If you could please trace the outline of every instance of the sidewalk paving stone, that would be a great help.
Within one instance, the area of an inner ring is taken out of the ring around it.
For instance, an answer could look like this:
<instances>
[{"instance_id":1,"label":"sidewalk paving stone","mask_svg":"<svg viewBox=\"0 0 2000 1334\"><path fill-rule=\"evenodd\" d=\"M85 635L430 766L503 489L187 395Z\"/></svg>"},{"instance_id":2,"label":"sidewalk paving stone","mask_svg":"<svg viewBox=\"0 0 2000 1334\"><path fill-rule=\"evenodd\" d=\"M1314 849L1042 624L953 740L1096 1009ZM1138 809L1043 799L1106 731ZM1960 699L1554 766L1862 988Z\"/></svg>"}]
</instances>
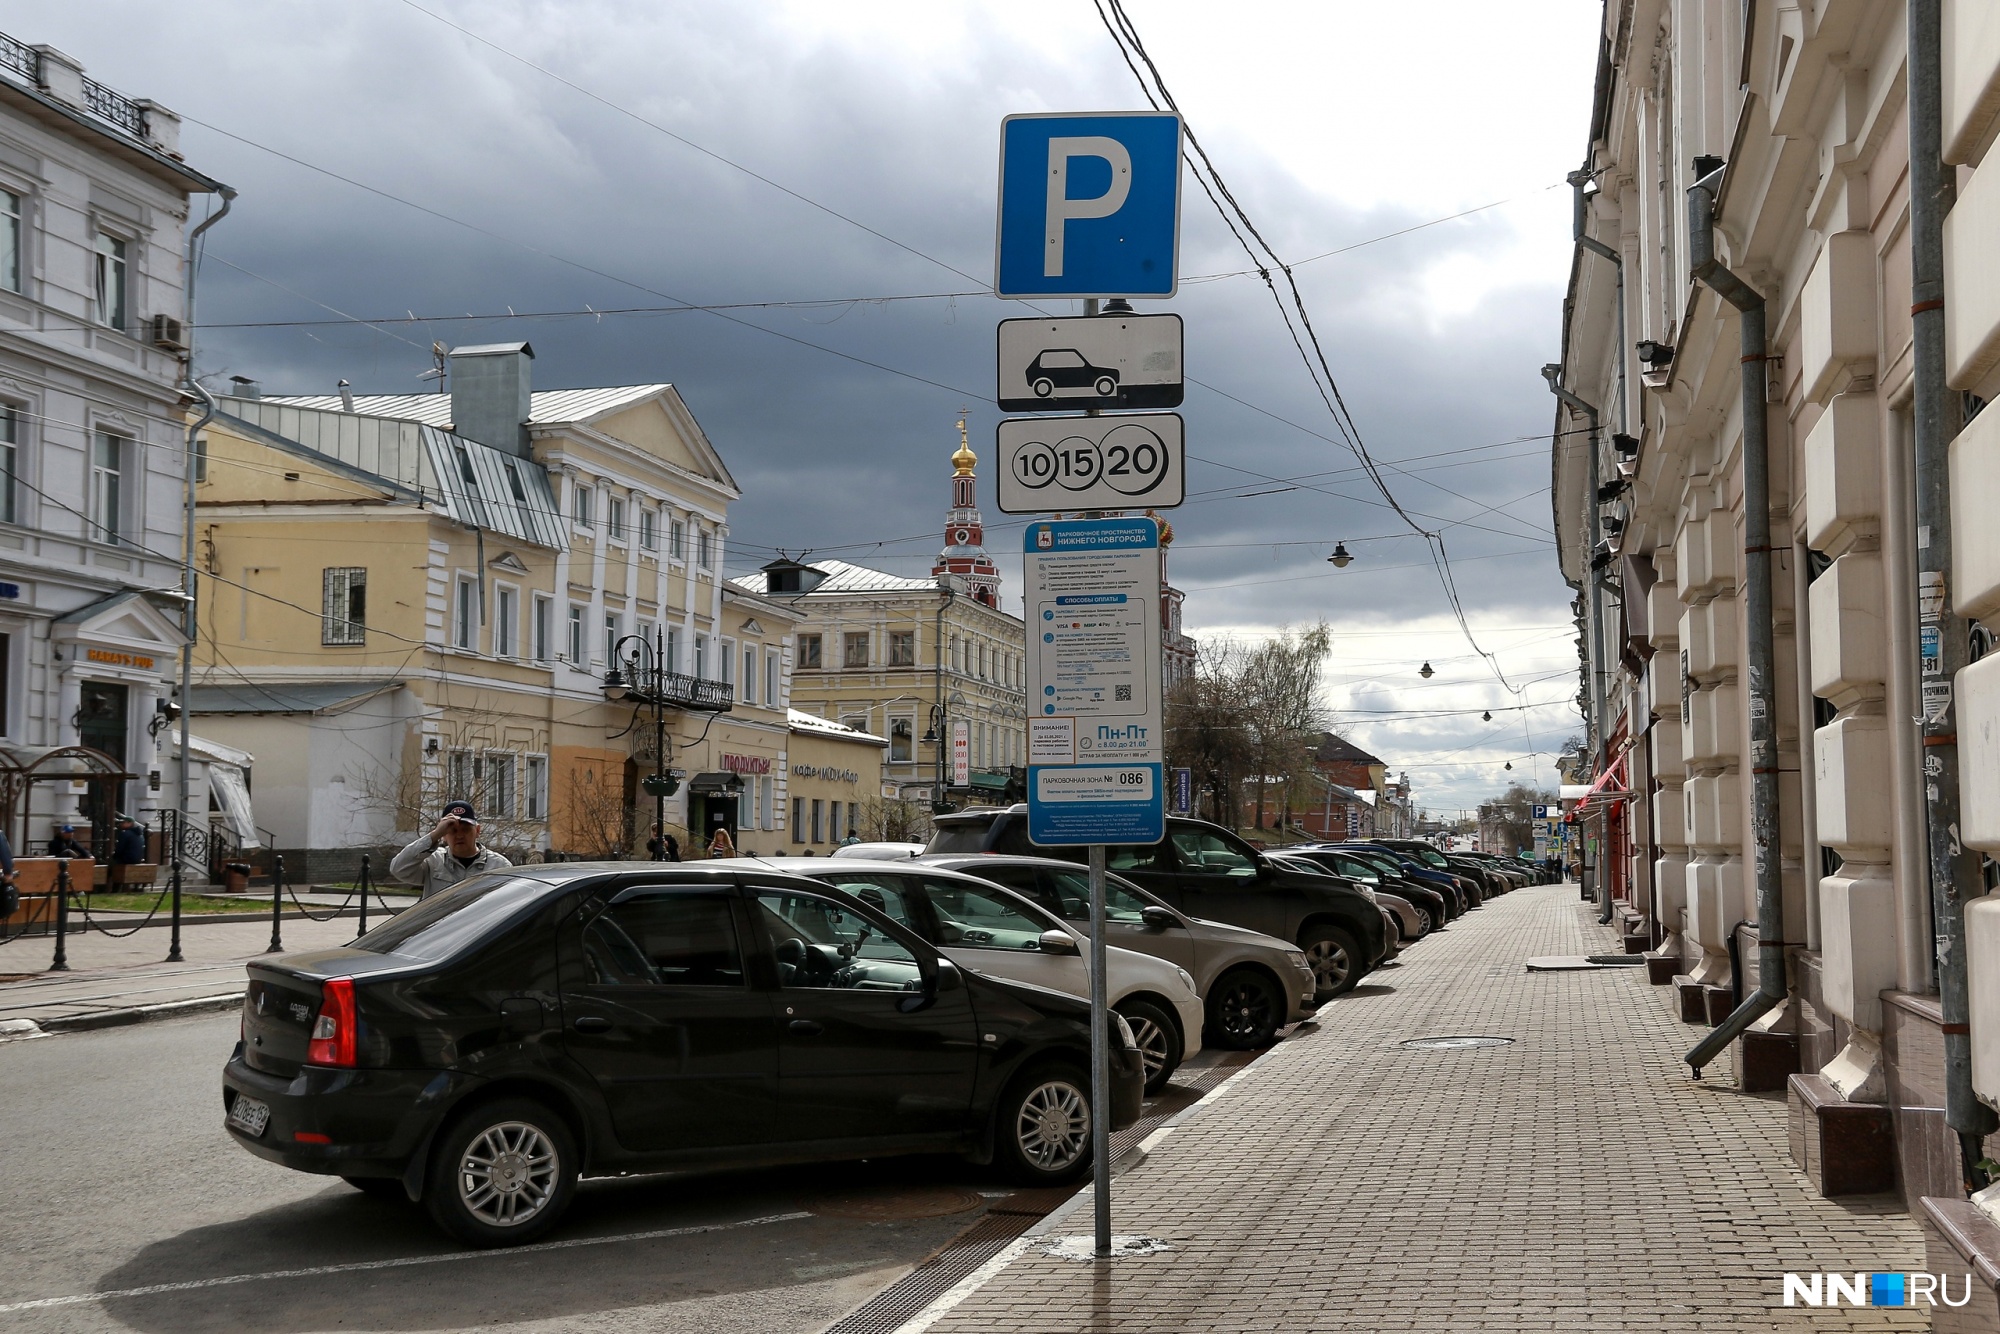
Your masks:
<instances>
[{"instance_id":1,"label":"sidewalk paving stone","mask_svg":"<svg viewBox=\"0 0 2000 1334\"><path fill-rule=\"evenodd\" d=\"M1712 1074L1696 1083L1680 1058L1702 1030L1678 1022L1639 969L1527 973L1526 958L1604 949L1609 936L1569 884L1515 890L1410 950L1404 967L1374 974L1179 1126L1114 1185L1113 1232L1167 1239L1173 1251L1098 1264L1052 1258L1031 1247L929 1327L929 1334L1095 1331L1674 1330L1925 1329L1925 1309L1783 1307L1782 1273L1917 1271L1925 1259L1920 1230L1892 1196L1823 1200L1789 1161L1783 1096L1744 1094ZM1425 1053L1398 1047L1406 1038L1465 1034L1514 1037L1512 1046ZM1056 1219L1055 1234L1088 1232L1088 1207Z\"/></svg>"}]
</instances>

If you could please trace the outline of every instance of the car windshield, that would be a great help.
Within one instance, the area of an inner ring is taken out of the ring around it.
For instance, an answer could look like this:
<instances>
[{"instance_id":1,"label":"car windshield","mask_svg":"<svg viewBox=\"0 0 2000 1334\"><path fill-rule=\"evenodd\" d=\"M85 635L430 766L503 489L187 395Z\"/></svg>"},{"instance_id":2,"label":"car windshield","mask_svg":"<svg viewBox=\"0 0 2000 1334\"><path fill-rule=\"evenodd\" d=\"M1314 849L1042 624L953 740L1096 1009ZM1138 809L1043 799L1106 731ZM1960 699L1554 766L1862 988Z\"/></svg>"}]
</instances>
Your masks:
<instances>
[{"instance_id":1,"label":"car windshield","mask_svg":"<svg viewBox=\"0 0 2000 1334\"><path fill-rule=\"evenodd\" d=\"M939 923L939 945L1039 952L1043 932L1051 927L1031 915L1028 909L1007 901L999 891L988 891L965 881L926 878L922 885Z\"/></svg>"},{"instance_id":2,"label":"car windshield","mask_svg":"<svg viewBox=\"0 0 2000 1334\"><path fill-rule=\"evenodd\" d=\"M430 961L445 958L548 891L548 886L540 881L496 875L471 878L424 900L353 942L351 947L383 954L392 954Z\"/></svg>"},{"instance_id":3,"label":"car windshield","mask_svg":"<svg viewBox=\"0 0 2000 1334\"><path fill-rule=\"evenodd\" d=\"M982 852L985 833L988 827L985 822L968 820L950 823L939 822L925 851L935 854L968 854Z\"/></svg>"},{"instance_id":4,"label":"car windshield","mask_svg":"<svg viewBox=\"0 0 2000 1334\"><path fill-rule=\"evenodd\" d=\"M1448 867L1450 864L1442 854L1431 848L1422 848L1413 850L1417 858L1430 866L1440 868Z\"/></svg>"},{"instance_id":5,"label":"car windshield","mask_svg":"<svg viewBox=\"0 0 2000 1334\"><path fill-rule=\"evenodd\" d=\"M1089 881L1085 872L1049 871L1049 880L1058 898L1061 914L1070 921L1089 921ZM1107 876L1105 883L1105 910L1107 923L1141 923L1148 902L1112 877Z\"/></svg>"}]
</instances>

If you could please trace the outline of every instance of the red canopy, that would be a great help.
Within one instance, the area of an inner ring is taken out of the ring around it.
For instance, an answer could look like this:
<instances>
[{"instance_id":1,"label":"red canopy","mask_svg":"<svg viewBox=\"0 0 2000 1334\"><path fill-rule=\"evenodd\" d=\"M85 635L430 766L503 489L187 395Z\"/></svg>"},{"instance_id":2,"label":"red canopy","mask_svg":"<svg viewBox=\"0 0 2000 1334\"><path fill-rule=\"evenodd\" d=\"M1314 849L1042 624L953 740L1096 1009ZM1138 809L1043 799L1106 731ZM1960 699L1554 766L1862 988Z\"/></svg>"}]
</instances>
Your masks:
<instances>
[{"instance_id":1,"label":"red canopy","mask_svg":"<svg viewBox=\"0 0 2000 1334\"><path fill-rule=\"evenodd\" d=\"M1635 794L1630 790L1626 776L1629 751L1617 758L1594 780L1589 789L1565 818L1567 822L1574 823L1583 811L1594 803L1605 804L1632 799Z\"/></svg>"}]
</instances>

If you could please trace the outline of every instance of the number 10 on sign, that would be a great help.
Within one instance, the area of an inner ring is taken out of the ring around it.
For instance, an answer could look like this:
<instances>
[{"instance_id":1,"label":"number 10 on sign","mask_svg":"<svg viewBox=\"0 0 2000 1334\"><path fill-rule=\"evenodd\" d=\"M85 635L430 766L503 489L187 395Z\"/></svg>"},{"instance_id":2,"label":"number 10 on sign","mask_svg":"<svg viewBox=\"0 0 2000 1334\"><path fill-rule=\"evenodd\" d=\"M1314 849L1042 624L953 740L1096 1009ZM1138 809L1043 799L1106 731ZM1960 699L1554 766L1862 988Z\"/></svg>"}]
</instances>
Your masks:
<instances>
[{"instance_id":1,"label":"number 10 on sign","mask_svg":"<svg viewBox=\"0 0 2000 1334\"><path fill-rule=\"evenodd\" d=\"M997 446L1002 468L998 489L998 505L1004 513L1043 513L1089 509L1166 508L1181 505L1185 492L1184 426L1178 413L1152 413L1083 417L1006 418L997 426Z\"/></svg>"}]
</instances>

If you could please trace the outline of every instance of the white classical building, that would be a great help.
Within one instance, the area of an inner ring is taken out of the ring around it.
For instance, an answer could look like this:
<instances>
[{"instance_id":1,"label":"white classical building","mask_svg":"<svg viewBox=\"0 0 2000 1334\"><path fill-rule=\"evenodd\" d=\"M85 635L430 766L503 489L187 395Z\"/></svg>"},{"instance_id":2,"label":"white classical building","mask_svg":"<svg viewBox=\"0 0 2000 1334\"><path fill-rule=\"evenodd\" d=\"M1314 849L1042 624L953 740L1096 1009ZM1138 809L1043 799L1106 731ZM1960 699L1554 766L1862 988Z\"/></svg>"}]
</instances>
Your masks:
<instances>
[{"instance_id":1,"label":"white classical building","mask_svg":"<svg viewBox=\"0 0 2000 1334\"><path fill-rule=\"evenodd\" d=\"M185 421L179 391L187 331L183 247L192 196L217 194L224 187L181 161L178 119L167 108L105 88L64 52L0 35L0 743L15 757L79 742L113 756L138 782L93 784L87 796L65 784L35 786L32 813L17 801L8 833L40 842L57 811L108 829L108 813L120 805L141 815L173 804L172 769L153 721L172 691L179 649Z\"/></svg>"},{"instance_id":2,"label":"white classical building","mask_svg":"<svg viewBox=\"0 0 2000 1334\"><path fill-rule=\"evenodd\" d=\"M1775 1002L1735 1044L1744 1087L1787 1089L1799 1165L1825 1194L1897 1189L1930 1231L1932 1270L1972 1256L1995 1227L1966 1196L1964 1171L1985 1129L1949 1124L1951 1105L2000 1107L2000 910L1989 860L1966 909L1970 987L1956 999L1937 947L1953 913L1934 910L1925 786L1943 770L1922 719L1955 690L1963 809L1955 832L1972 848L2000 852L2000 655L1981 656L2000 624L2000 414L1985 404L2000 393L2000 170L1990 149L2000 129L2000 8L1984 0L1905 5L1846 0L1772 6L1626 0L1606 4L1597 92L1578 189L1578 242L1566 305L1553 464L1558 535L1587 647L1582 698L1594 701L1596 871L1625 903L1624 926L1655 954L1654 977L1683 1018L1705 1026L1763 987ZM1918 401L1941 404L1938 444L1950 443L1951 579L1919 579L1935 530L1917 520ZM1912 168L1943 157L1945 220L1912 205ZM1943 253L1941 291L1914 290L1915 260L1926 242ZM1964 618L1920 631L1926 587ZM1942 320L1940 377L1919 356L1925 320ZM1945 1051L1970 1043L1970 1089L1957 1087ZM1956 636L1975 660L1952 678L1939 656ZM1762 485L1770 537L1758 540L1749 503ZM1759 816L1769 834L1761 856L1777 894L1759 898ZM1760 301L1768 337L1760 350L1742 331ZM1770 603L1755 606L1757 566L1769 560ZM1760 634L1772 645L1768 682L1754 667ZM1785 962L1781 981L1759 964L1760 944ZM1766 467L1754 473L1755 430L1766 433Z\"/></svg>"}]
</instances>

